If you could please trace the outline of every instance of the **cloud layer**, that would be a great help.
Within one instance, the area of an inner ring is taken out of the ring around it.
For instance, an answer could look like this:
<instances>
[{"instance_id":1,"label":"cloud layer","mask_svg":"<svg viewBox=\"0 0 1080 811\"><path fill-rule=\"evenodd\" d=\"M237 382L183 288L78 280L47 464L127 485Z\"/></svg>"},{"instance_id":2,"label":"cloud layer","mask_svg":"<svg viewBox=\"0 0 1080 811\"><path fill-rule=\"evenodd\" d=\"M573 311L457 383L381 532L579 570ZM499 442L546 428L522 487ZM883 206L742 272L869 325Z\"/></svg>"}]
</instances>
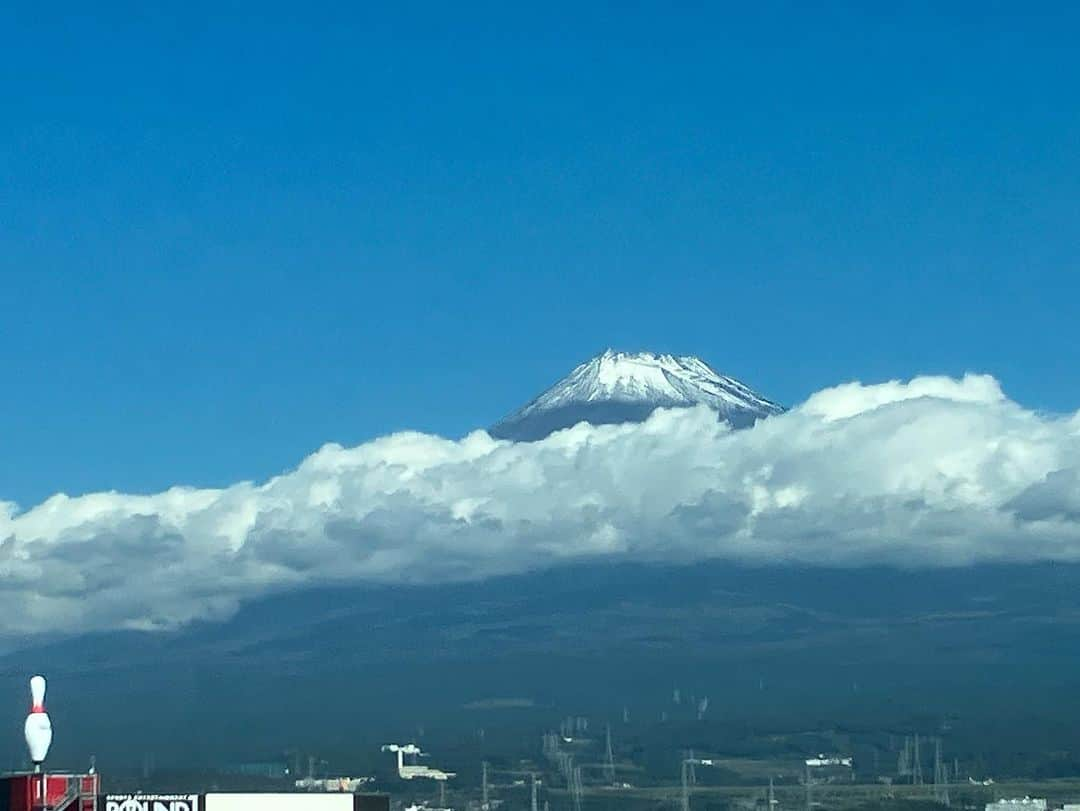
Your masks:
<instances>
[{"instance_id":1,"label":"cloud layer","mask_svg":"<svg viewBox=\"0 0 1080 811\"><path fill-rule=\"evenodd\" d=\"M242 483L220 490L177 488L151 496L99 493L73 498L60 494L25 512L0 501L0 634L99 628L161 628L228 617L241 602L278 591L323 583L473 580L587 558L654 561L728 560L855 566L877 562L913 566L950 566L992 561L1080 560L1080 416L1043 416L1009 401L991 377L969 375L960 380L932 377L876 385L848 384L818 392L797 408L743 431L731 432L705 409L659 411L643 425L579 426L533 444L500 442L479 431L457 441L415 433L394 434L351 449L328 444L291 471L262 484Z\"/></svg>"}]
</instances>

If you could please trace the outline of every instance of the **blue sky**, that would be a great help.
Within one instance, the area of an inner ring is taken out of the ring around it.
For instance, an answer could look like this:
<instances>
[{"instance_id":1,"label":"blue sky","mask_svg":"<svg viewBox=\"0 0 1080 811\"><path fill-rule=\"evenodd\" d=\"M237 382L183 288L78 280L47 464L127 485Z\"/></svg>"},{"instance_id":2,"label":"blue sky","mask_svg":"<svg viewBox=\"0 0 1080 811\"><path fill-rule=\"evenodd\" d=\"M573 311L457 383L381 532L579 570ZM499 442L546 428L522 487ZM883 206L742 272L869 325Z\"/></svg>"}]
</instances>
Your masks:
<instances>
[{"instance_id":1,"label":"blue sky","mask_svg":"<svg viewBox=\"0 0 1080 811\"><path fill-rule=\"evenodd\" d=\"M178 483L216 485L278 473L327 440L350 443L404 427L455 435L491 422L605 346L693 353L786 404L836 382L977 370L998 376L1011 397L1035 408L1067 412L1079 407L1080 98L1074 81L1076 13L1046 8L1019 17L974 4L944 15L929 5L876 14L840 4L809 13L795 4L759 4L755 10L699 5L548 5L528 11L497 6L250 6L193 3L160 16L140 5L4 10L0 134L0 461L0 496L28 506L52 492L108 489L147 492Z\"/></svg>"}]
</instances>

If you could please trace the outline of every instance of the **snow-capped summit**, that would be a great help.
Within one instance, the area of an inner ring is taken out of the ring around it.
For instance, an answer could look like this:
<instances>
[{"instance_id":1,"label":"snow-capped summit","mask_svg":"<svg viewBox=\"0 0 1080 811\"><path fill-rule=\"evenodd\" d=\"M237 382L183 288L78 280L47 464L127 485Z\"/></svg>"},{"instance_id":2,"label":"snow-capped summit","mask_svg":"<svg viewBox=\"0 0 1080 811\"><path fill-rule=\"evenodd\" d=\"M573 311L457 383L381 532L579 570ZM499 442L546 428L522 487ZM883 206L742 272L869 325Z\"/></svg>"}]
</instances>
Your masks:
<instances>
[{"instance_id":1,"label":"snow-capped summit","mask_svg":"<svg viewBox=\"0 0 1080 811\"><path fill-rule=\"evenodd\" d=\"M737 380L720 374L696 357L665 354L617 352L609 350L580 365L567 376L522 408L499 421L489 430L493 437L530 442L583 421L595 424L603 424L644 421L657 407L688 407L704 403L715 410L735 428L747 427L759 419L783 411L782 407L762 397Z\"/></svg>"}]
</instances>

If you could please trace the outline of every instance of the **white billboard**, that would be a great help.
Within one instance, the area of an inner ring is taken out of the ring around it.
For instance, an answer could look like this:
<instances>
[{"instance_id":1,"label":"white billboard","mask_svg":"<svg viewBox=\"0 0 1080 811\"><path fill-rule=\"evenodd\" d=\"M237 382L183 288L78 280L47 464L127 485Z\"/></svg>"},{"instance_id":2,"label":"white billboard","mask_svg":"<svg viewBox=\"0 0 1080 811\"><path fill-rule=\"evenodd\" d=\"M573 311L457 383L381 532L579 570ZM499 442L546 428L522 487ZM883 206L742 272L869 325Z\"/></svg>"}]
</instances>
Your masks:
<instances>
[{"instance_id":1,"label":"white billboard","mask_svg":"<svg viewBox=\"0 0 1080 811\"><path fill-rule=\"evenodd\" d=\"M214 793L204 795L204 811L353 811L354 799L353 794L259 793Z\"/></svg>"}]
</instances>

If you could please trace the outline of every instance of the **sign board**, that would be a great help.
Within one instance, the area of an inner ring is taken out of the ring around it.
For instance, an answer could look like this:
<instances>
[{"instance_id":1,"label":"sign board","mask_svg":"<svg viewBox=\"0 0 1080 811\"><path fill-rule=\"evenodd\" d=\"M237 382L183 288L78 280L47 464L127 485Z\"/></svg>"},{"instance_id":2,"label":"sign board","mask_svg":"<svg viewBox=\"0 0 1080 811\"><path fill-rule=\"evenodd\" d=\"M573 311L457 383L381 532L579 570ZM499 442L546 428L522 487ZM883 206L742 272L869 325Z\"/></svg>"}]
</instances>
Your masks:
<instances>
[{"instance_id":1,"label":"sign board","mask_svg":"<svg viewBox=\"0 0 1080 811\"><path fill-rule=\"evenodd\" d=\"M128 795L105 795L104 811L200 811L198 795L132 794Z\"/></svg>"},{"instance_id":2,"label":"sign board","mask_svg":"<svg viewBox=\"0 0 1080 811\"><path fill-rule=\"evenodd\" d=\"M265 793L209 793L204 796L204 808L197 811L354 811L355 795L344 793L279 793L267 792Z\"/></svg>"}]
</instances>

